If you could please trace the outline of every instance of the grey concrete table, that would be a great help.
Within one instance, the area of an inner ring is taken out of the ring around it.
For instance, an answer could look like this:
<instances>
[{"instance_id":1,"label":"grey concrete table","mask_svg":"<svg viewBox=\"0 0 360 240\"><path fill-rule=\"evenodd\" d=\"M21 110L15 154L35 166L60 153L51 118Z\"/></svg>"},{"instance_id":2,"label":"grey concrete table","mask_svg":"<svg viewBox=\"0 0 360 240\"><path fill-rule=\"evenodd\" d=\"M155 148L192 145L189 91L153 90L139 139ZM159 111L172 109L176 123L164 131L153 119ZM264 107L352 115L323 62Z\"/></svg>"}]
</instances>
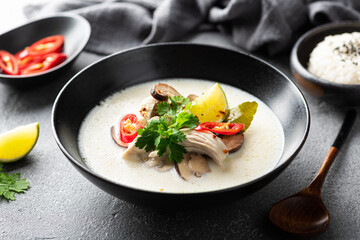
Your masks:
<instances>
[{"instance_id":1,"label":"grey concrete table","mask_svg":"<svg viewBox=\"0 0 360 240\"><path fill-rule=\"evenodd\" d=\"M50 121L52 105L57 93L72 76L84 67L100 58L99 56L83 52L68 72L51 83L35 88L21 90L0 84L0 133L20 125L40 121L40 136L36 146L28 157L18 162L6 165L5 170L12 172L19 172L31 182L31 188L24 194L18 194L15 201L0 200L0 239L291 239L291 237L274 228L269 222L267 214L272 204L300 190L310 182L319 168L338 131L346 108L333 106L305 94L311 113L311 126L309 136L302 150L288 168L276 179L268 185L251 196L241 199L230 205L212 209L198 211L175 213L153 210L130 204L115 198L94 186L75 170L58 148L53 138ZM313 239L358 239L360 235L360 118L358 118L348 140L339 154L329 173L323 189L323 199L331 214L331 222L328 231ZM215 33L203 33L184 39L188 41L211 44L234 49L239 49L226 38ZM279 68L290 77L287 54L273 59L265 59Z\"/></svg>"}]
</instances>

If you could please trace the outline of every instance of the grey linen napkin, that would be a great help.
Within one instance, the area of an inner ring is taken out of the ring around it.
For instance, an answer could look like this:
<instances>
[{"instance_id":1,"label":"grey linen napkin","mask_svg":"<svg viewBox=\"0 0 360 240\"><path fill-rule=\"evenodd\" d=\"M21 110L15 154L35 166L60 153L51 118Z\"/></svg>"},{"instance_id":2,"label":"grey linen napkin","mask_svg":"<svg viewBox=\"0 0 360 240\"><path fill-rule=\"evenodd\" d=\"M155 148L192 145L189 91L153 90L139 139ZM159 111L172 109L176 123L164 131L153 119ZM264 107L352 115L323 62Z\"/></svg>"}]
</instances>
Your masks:
<instances>
[{"instance_id":1,"label":"grey linen napkin","mask_svg":"<svg viewBox=\"0 0 360 240\"><path fill-rule=\"evenodd\" d=\"M45 4L34 4L26 6L24 10L26 16L30 18L39 17L57 12L73 12L81 15L89 21L92 29L92 33L86 50L100 54L110 54L120 50L151 43L177 41L191 32L198 31L205 25L213 27L230 36L235 44L249 51L263 51L270 55L277 54L289 48L297 33L313 26L329 22L346 21L360 21L360 1L356 0L330 1L282 0L171 0L134 0L112 1L106 0L102 1L96 0L54 0Z\"/></svg>"}]
</instances>

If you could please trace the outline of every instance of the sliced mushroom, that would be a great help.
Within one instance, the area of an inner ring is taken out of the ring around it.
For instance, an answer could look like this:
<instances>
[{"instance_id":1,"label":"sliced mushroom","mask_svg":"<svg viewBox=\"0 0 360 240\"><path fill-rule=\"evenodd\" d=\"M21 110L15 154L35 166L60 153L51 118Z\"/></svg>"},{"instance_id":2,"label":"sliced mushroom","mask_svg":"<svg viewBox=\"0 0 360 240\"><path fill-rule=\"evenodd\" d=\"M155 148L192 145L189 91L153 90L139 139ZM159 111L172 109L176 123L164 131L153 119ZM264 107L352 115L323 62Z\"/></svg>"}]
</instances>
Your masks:
<instances>
[{"instance_id":1,"label":"sliced mushroom","mask_svg":"<svg viewBox=\"0 0 360 240\"><path fill-rule=\"evenodd\" d=\"M116 137L115 131L115 127L113 125L110 129L110 133L113 140L116 144L122 147L123 147L127 148L129 144L129 143L122 142L121 140Z\"/></svg>"},{"instance_id":2,"label":"sliced mushroom","mask_svg":"<svg viewBox=\"0 0 360 240\"><path fill-rule=\"evenodd\" d=\"M150 168L155 167L157 171L161 172L165 172L168 171L174 167L174 164L171 162L170 161L167 154L165 154L161 157L160 157L157 155L158 151L153 151L148 154L148 159L147 157L144 161L144 164L145 166Z\"/></svg>"},{"instance_id":3,"label":"sliced mushroom","mask_svg":"<svg viewBox=\"0 0 360 240\"><path fill-rule=\"evenodd\" d=\"M154 85L150 92L151 96L157 100L162 101L167 101L169 96L172 96L170 97L181 95L180 93L171 86L167 84L163 83L159 83Z\"/></svg>"},{"instance_id":4,"label":"sliced mushroom","mask_svg":"<svg viewBox=\"0 0 360 240\"><path fill-rule=\"evenodd\" d=\"M198 97L197 95L193 94L189 94L187 97L191 102L196 100Z\"/></svg>"},{"instance_id":5,"label":"sliced mushroom","mask_svg":"<svg viewBox=\"0 0 360 240\"><path fill-rule=\"evenodd\" d=\"M244 134L242 133L237 133L239 134L231 135L219 135L219 136L229 151L230 152L234 152L238 150L242 145L244 140Z\"/></svg>"},{"instance_id":6,"label":"sliced mushroom","mask_svg":"<svg viewBox=\"0 0 360 240\"><path fill-rule=\"evenodd\" d=\"M193 171L194 171L196 176L200 174L198 173L207 173L211 171L209 167L208 162L202 154L194 153L190 153L190 158L188 161L189 168ZM200 175L201 177L201 174Z\"/></svg>"},{"instance_id":7,"label":"sliced mushroom","mask_svg":"<svg viewBox=\"0 0 360 240\"><path fill-rule=\"evenodd\" d=\"M176 162L175 165L175 167L177 171L181 178L182 178L187 181L188 180L190 179L193 174L193 172L188 165L188 160L189 158L188 153L186 154L184 154L184 158L180 163Z\"/></svg>"},{"instance_id":8,"label":"sliced mushroom","mask_svg":"<svg viewBox=\"0 0 360 240\"><path fill-rule=\"evenodd\" d=\"M165 172L170 170L174 167L174 163L172 163L168 157L165 157L162 161L163 164L161 166L157 166L156 169L160 172Z\"/></svg>"},{"instance_id":9,"label":"sliced mushroom","mask_svg":"<svg viewBox=\"0 0 360 240\"><path fill-rule=\"evenodd\" d=\"M156 166L161 166L163 165L162 161L158 158L152 158L145 160L144 165L149 168L158 167Z\"/></svg>"}]
</instances>

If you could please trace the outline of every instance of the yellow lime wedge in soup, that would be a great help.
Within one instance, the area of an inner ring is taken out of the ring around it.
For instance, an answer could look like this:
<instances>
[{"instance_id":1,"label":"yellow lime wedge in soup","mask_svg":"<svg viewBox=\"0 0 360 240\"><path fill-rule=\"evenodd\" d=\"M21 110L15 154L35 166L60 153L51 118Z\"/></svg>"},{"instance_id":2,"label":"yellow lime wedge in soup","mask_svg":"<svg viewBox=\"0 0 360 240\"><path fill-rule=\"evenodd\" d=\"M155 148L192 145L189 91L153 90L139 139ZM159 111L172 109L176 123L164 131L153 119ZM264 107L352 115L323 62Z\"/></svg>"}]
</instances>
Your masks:
<instances>
[{"instance_id":1,"label":"yellow lime wedge in soup","mask_svg":"<svg viewBox=\"0 0 360 240\"><path fill-rule=\"evenodd\" d=\"M31 124L20 126L16 128L6 132L0 135L0 163L7 163L16 161L24 157L31 152L37 141L39 134L39 123L37 122Z\"/></svg>"},{"instance_id":2,"label":"yellow lime wedge in soup","mask_svg":"<svg viewBox=\"0 0 360 240\"><path fill-rule=\"evenodd\" d=\"M221 121L225 118L226 112L228 108L228 104L226 96L220 85L216 83L204 93L198 97L190 108L190 112L195 115L199 118L200 122L217 122Z\"/></svg>"}]
</instances>

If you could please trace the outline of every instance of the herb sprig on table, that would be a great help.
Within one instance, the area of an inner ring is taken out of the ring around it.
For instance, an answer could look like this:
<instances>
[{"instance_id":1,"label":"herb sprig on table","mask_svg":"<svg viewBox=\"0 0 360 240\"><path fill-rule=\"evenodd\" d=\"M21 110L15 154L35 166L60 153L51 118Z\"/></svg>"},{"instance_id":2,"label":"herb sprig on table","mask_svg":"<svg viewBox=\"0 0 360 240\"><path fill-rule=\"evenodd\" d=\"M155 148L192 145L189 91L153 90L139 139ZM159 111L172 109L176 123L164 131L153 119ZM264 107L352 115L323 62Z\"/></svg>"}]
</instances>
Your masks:
<instances>
[{"instance_id":1,"label":"herb sprig on table","mask_svg":"<svg viewBox=\"0 0 360 240\"><path fill-rule=\"evenodd\" d=\"M0 165L0 196L1 196L9 200L15 200L15 193L21 193L28 189L30 184L29 182L26 182L26 178L22 179L21 180L20 173L14 173L10 175L6 172L2 172L3 170L1 162Z\"/></svg>"},{"instance_id":2,"label":"herb sprig on table","mask_svg":"<svg viewBox=\"0 0 360 240\"><path fill-rule=\"evenodd\" d=\"M169 97L171 104L165 101L158 104L157 110L160 117L157 119L151 119L144 128L137 131L139 136L136 141L135 146L141 149L145 148L147 152L158 150L158 156L160 157L169 151L169 155L170 161L182 162L183 154L186 153L186 148L178 143L186 140L186 135L179 130L182 128L195 128L199 123L199 119L188 111L191 105L190 99L180 96L173 96L175 98Z\"/></svg>"}]
</instances>

